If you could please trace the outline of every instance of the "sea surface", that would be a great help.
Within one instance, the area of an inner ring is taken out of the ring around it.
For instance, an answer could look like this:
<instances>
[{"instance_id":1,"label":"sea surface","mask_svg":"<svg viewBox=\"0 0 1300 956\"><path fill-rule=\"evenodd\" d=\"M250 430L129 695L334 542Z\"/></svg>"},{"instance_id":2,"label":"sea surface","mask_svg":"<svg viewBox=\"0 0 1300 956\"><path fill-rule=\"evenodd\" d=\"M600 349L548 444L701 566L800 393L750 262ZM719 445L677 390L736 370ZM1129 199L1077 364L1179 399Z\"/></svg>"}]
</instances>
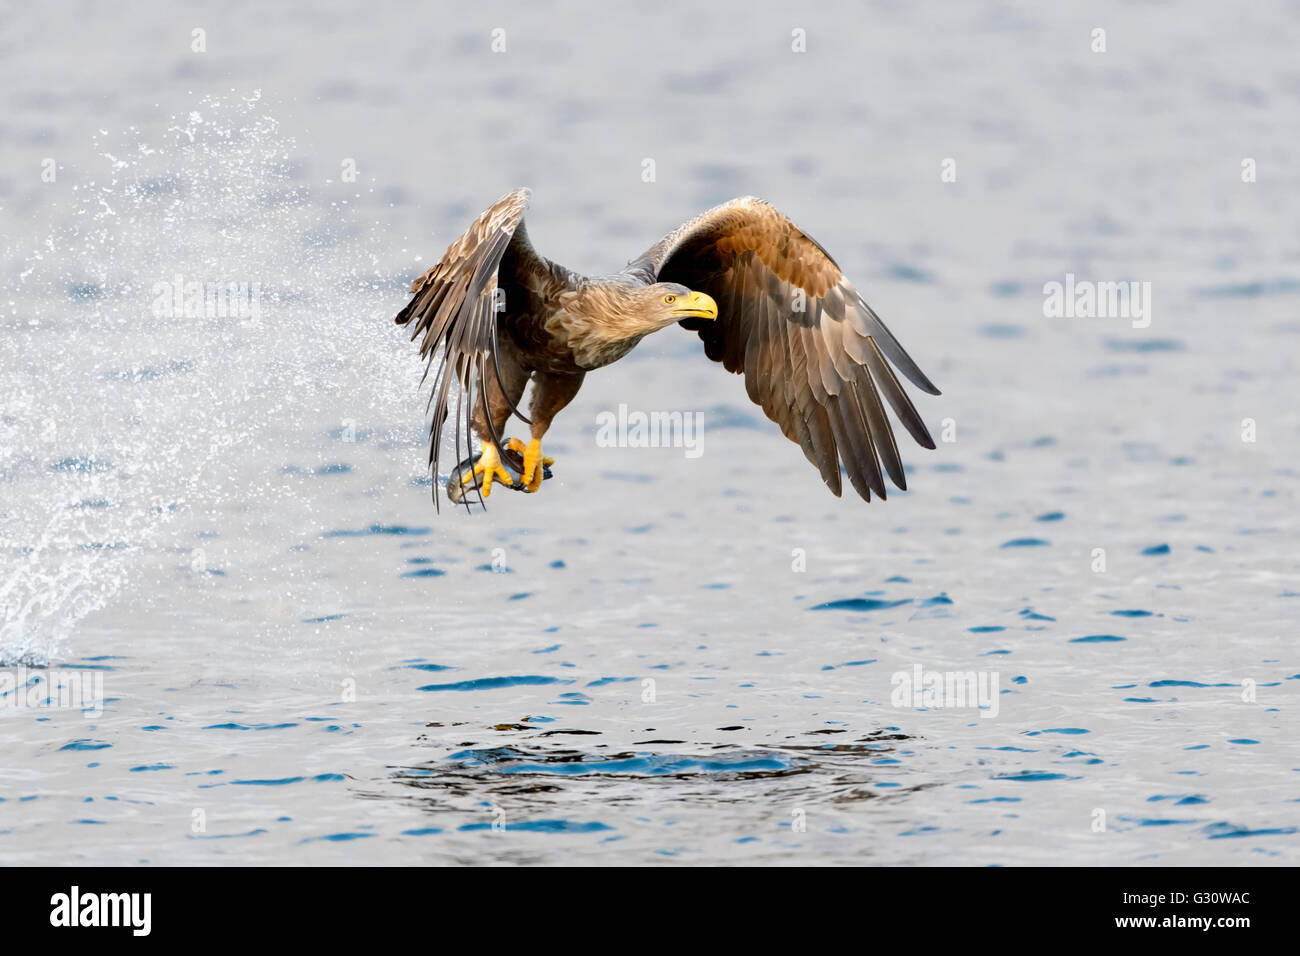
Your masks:
<instances>
[{"instance_id":1,"label":"sea surface","mask_svg":"<svg viewBox=\"0 0 1300 956\"><path fill-rule=\"evenodd\" d=\"M1300 559L1300 138L1300 9L1291 3L609 4L353 4L334 1L287 13L256 4L13 6L0 33L0 662L0 864L553 864L1294 865L1300 858ZM910 490L870 503L829 495L816 472L685 330L664 330L588 382L546 437L554 475L534 497L500 490L476 513L433 507L421 362L393 319L415 277L495 198L521 184L534 189L528 232L541 253L585 273L613 272L686 218L736 195L768 198L827 248L944 394L913 395L939 446L929 452L900 437ZM597 424L619 408L703 416L698 448L606 447ZM1145 315L1052 315L1044 286L1068 282L1138 282ZM914 696L910 683L949 673L974 675L992 694L983 702ZM235 287L227 310L184 308L193 282Z\"/></svg>"}]
</instances>

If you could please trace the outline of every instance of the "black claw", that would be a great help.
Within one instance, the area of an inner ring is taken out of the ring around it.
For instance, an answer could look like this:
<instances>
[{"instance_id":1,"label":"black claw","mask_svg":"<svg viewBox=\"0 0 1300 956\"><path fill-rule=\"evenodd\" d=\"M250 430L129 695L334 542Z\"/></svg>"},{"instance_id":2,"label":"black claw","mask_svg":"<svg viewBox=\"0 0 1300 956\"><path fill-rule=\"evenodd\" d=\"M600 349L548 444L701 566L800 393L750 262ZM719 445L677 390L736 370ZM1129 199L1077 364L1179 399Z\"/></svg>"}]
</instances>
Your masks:
<instances>
[{"instance_id":1,"label":"black claw","mask_svg":"<svg viewBox=\"0 0 1300 956\"><path fill-rule=\"evenodd\" d=\"M481 452L477 455L463 460L451 471L446 484L447 495L452 502L459 504L470 492L482 489L482 474L474 475L473 480L466 484L462 484L464 477L471 472L481 456ZM507 447L497 450L501 466L511 475L512 484L506 485L498 480L493 483L494 489L504 487L517 491L528 492L522 481L523 463L522 456ZM542 465L543 481L553 477L550 466Z\"/></svg>"}]
</instances>

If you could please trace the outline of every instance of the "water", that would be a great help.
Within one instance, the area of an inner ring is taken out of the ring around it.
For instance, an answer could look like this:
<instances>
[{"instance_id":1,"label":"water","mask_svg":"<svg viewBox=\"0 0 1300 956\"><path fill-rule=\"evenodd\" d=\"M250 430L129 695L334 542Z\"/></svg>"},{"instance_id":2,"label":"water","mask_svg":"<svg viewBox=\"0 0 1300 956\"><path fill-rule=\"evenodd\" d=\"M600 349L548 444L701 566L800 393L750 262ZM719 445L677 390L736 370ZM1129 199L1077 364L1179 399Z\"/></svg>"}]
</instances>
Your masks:
<instances>
[{"instance_id":1,"label":"water","mask_svg":"<svg viewBox=\"0 0 1300 956\"><path fill-rule=\"evenodd\" d=\"M0 859L7 863L601 862L1294 864L1300 830L1296 782L1297 435L1296 86L1291 65L1300 25L1290 8L1035 7L693 8L688 43L675 7L614 15L570 5L477 15L450 6L416 30L405 7L373 4L362 22L342 4L284 23L241 3L197 19L27 10L6 20L3 205L5 402L0 418L0 654L25 692L0 685ZM607 272L707 205L751 191L772 200L830 249L945 394L917 399L940 449L903 448L911 491L871 505L830 498L806 462L684 332L669 329L590 380L547 437L555 475L535 498L500 493L485 514L432 512L417 358L392 320L406 287L485 204L519 183L534 188L529 232L541 251L578 270ZM1042 286L1066 277L1151 282L1151 322L1044 316ZM597 446L597 415L618 407L704 413L703 453ZM891 698L915 668L997 676L995 707L937 708ZM243 284L258 314L184 316L188 281ZM44 687L72 676L102 690L102 709L43 705ZM793 28L807 30L808 53L789 52ZM1106 54L1088 49L1097 25L1109 31ZM506 29L507 53L490 53L492 28ZM1242 158L1257 159L1258 182L1241 182ZM957 182L940 182L943 159L956 159Z\"/></svg>"}]
</instances>

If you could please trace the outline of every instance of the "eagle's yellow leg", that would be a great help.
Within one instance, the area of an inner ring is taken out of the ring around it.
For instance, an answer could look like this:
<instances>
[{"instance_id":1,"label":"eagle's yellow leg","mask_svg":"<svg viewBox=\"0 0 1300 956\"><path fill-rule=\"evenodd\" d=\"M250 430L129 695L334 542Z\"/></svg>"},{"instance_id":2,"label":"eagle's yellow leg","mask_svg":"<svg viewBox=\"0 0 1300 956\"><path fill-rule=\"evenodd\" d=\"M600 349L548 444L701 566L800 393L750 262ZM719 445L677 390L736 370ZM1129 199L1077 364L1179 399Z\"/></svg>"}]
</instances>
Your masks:
<instances>
[{"instance_id":1,"label":"eagle's yellow leg","mask_svg":"<svg viewBox=\"0 0 1300 956\"><path fill-rule=\"evenodd\" d=\"M480 455L471 472L463 477L462 485L472 484L478 475L483 475L482 494L484 498L489 497L494 480L498 479L507 486L514 484L511 476L501 464L496 446L488 442L482 442Z\"/></svg>"},{"instance_id":2,"label":"eagle's yellow leg","mask_svg":"<svg viewBox=\"0 0 1300 956\"><path fill-rule=\"evenodd\" d=\"M554 464L554 458L542 457L540 439L534 438L525 446L521 439L511 438L506 445L509 449L523 456L523 463L522 480L527 491L534 492L540 487L543 479L543 468Z\"/></svg>"}]
</instances>

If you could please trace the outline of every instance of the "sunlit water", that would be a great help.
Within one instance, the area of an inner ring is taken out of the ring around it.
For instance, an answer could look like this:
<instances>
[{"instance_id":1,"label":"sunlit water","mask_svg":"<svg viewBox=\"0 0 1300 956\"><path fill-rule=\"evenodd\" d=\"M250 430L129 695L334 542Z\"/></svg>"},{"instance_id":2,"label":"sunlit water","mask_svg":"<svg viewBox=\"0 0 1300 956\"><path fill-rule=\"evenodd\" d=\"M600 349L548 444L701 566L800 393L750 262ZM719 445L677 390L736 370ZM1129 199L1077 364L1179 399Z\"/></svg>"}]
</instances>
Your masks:
<instances>
[{"instance_id":1,"label":"sunlit water","mask_svg":"<svg viewBox=\"0 0 1300 956\"><path fill-rule=\"evenodd\" d=\"M208 51L189 51L191 23L95 20L19 23L4 61L11 111L0 132L16 158L4 188L4 405L0 417L0 654L18 688L0 687L0 860L9 863L612 862L1253 864L1295 862L1300 823L1296 729L1298 294L1295 15L1272 10L1233 45L1210 7L1191 17L1123 5L1108 14L1109 52L1088 51L1095 13L966 9L930 23L900 8L692 13L704 61L681 45L671 12L596 21L575 34L542 10L507 17L508 53L489 53L491 18L421 35L396 7L237 31L251 5L207 23ZM415 348L391 322L409 283L485 203L524 182L537 192L529 230L541 251L583 271L610 271L705 205L751 191L777 202L833 252L945 393L917 399L940 449L903 448L911 490L871 504L830 498L809 465L684 332L668 330L589 382L547 437L555 475L535 498L499 491L486 514L432 510ZM1044 318L1042 285L1065 277L1151 281L1153 320ZM600 447L596 415L618 407L704 413L703 451ZM896 676L919 668L996 679L996 705L942 709L895 698ZM56 78L39 56L57 27L71 51L104 49L101 76ZM185 314L186 283L244 283L244 314ZM83 709L47 688L75 676L103 698ZM809 53L789 53L792 28L807 29ZM1258 159L1259 181L1241 182L1242 157ZM939 180L944 158L957 159L957 183Z\"/></svg>"}]
</instances>

